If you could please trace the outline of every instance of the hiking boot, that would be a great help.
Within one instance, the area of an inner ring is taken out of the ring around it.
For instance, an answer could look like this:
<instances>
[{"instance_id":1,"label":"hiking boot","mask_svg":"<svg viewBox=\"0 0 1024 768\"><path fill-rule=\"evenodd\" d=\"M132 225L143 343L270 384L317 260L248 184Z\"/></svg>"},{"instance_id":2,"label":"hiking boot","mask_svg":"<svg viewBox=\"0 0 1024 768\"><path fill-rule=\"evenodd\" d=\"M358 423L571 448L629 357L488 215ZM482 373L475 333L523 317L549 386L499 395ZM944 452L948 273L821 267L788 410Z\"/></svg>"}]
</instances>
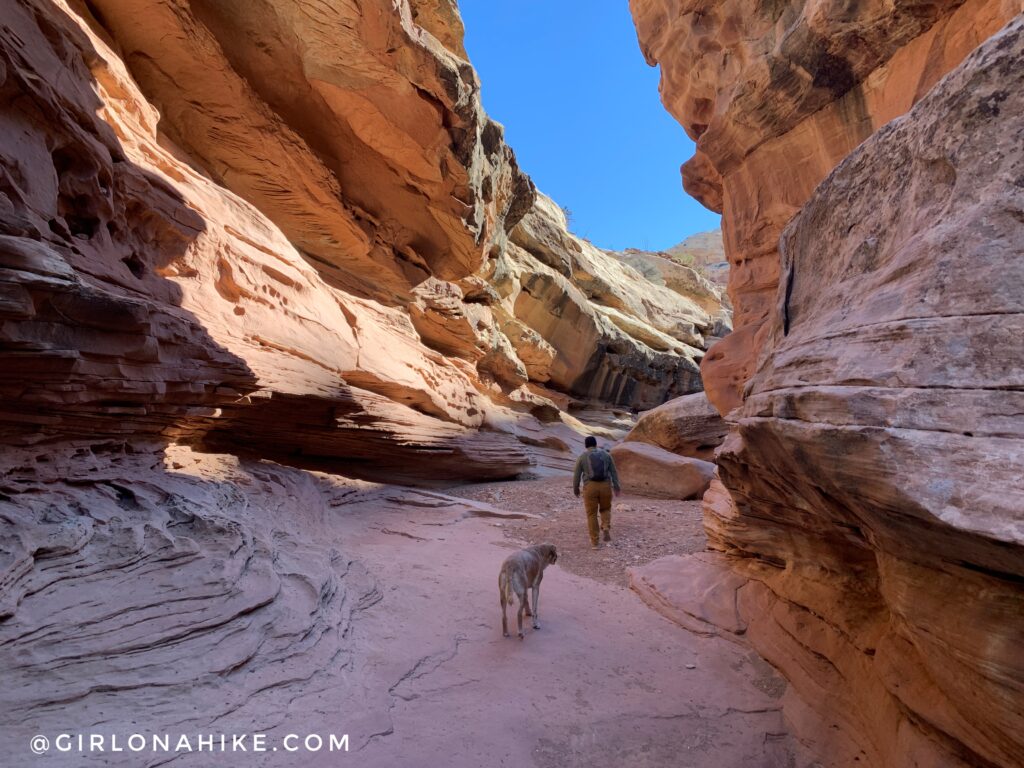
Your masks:
<instances>
[{"instance_id":1,"label":"hiking boot","mask_svg":"<svg viewBox=\"0 0 1024 768\"><path fill-rule=\"evenodd\" d=\"M603 539L606 543L611 541L610 532L607 528L604 532Z\"/></svg>"}]
</instances>

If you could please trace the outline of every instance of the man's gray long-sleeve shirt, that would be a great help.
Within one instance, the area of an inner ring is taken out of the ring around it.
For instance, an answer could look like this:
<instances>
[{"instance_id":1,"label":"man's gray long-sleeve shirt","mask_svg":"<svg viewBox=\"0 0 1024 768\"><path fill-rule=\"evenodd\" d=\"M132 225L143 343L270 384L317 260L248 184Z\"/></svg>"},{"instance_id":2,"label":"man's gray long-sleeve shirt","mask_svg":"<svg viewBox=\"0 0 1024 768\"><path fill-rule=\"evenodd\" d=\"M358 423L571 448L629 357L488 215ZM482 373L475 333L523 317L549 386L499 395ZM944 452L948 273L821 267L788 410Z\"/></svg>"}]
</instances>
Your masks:
<instances>
[{"instance_id":1,"label":"man's gray long-sleeve shirt","mask_svg":"<svg viewBox=\"0 0 1024 768\"><path fill-rule=\"evenodd\" d=\"M608 479L610 479L613 487L616 491L620 490L620 486L616 468L611 454L601 448L588 448L585 452L578 457L575 465L573 479L573 491L578 495L582 479L584 485L592 478L590 461L588 460L589 454L596 451L600 451L606 455L606 459L608 471Z\"/></svg>"}]
</instances>

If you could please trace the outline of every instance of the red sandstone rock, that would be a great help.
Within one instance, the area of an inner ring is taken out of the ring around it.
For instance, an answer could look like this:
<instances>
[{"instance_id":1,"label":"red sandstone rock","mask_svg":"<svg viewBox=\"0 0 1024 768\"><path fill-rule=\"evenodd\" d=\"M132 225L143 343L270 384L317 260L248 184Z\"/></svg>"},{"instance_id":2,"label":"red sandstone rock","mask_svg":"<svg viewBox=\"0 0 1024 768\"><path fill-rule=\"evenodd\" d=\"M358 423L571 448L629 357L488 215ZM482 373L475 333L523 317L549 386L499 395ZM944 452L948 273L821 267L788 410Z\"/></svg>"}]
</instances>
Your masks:
<instances>
[{"instance_id":1,"label":"red sandstone rock","mask_svg":"<svg viewBox=\"0 0 1024 768\"><path fill-rule=\"evenodd\" d=\"M759 587L737 589L737 611L755 648L785 673L796 696L786 701L790 719L833 765L1017 766L1024 751L1024 663L1018 650L1024 640L1024 488L1019 468L1024 451L1022 285L1024 137L1019 116L1024 113L1024 18L1019 17L975 51L911 110L867 139L814 192L782 236L781 283L755 348L762 349L742 402L730 417L737 426L718 453L720 478L705 496L705 524L717 559L688 560L682 573L700 572L699 588L688 593L673 576L643 590L664 596L672 586L672 612L717 622L703 607L708 589L729 591L739 573ZM954 62L965 44L998 16L991 4L964 3L956 14L979 13L970 32L941 20L891 59L909 67L927 43L927 61ZM907 89L890 69L888 82L876 71L862 96ZM917 87L926 88L938 72L926 68ZM828 106L813 119L828 120Z\"/></svg>"},{"instance_id":2,"label":"red sandstone rock","mask_svg":"<svg viewBox=\"0 0 1024 768\"><path fill-rule=\"evenodd\" d=\"M722 213L735 331L701 364L705 390L723 414L737 406L764 342L763 325L771 311L778 282L778 239L783 228L829 171L875 130L908 110L942 76L1022 9L1018 0L971 0L949 3L894 3L881 8L873 4L841 5L794 0L751 7L740 0L713 3L702 0L630 0L642 50L650 63L661 65L661 100L697 143L697 155L682 168L686 189L711 209Z\"/></svg>"},{"instance_id":3,"label":"red sandstone rock","mask_svg":"<svg viewBox=\"0 0 1024 768\"><path fill-rule=\"evenodd\" d=\"M715 448L722 443L726 434L726 425L714 407L709 402L705 393L701 392L674 399L641 415L636 425L624 439L652 444L671 452L708 461L713 459Z\"/></svg>"},{"instance_id":4,"label":"red sandstone rock","mask_svg":"<svg viewBox=\"0 0 1024 768\"><path fill-rule=\"evenodd\" d=\"M4 97L0 191L0 359L0 437L21 444L81 437L117 444L143 435L220 446L358 474L423 479L509 476L549 459L561 425L549 430L530 413L547 403L515 395L531 380L585 398L648 407L698 388L698 364L712 320L705 310L678 293L649 284L605 253L577 241L521 171L498 126L481 110L476 75L464 58L457 12L451 3L307 6L302 0L174 3L152 0L74 4L21 0L8 4L0 36L0 88ZM543 260L571 266L567 273L549 268Z\"/></svg>"},{"instance_id":5,"label":"red sandstone rock","mask_svg":"<svg viewBox=\"0 0 1024 768\"><path fill-rule=\"evenodd\" d=\"M722 632L741 635L746 632L747 620L739 613L738 590L758 588L758 584L735 572L724 559L712 553L696 553L684 556L673 555L661 558L643 566L628 569L630 587L651 607L695 634L730 636Z\"/></svg>"},{"instance_id":6,"label":"red sandstone rock","mask_svg":"<svg viewBox=\"0 0 1024 768\"><path fill-rule=\"evenodd\" d=\"M712 463L670 452L656 446L640 442L624 442L611 449L623 489L632 493L667 498L688 499L701 497L707 489L716 467Z\"/></svg>"}]
</instances>

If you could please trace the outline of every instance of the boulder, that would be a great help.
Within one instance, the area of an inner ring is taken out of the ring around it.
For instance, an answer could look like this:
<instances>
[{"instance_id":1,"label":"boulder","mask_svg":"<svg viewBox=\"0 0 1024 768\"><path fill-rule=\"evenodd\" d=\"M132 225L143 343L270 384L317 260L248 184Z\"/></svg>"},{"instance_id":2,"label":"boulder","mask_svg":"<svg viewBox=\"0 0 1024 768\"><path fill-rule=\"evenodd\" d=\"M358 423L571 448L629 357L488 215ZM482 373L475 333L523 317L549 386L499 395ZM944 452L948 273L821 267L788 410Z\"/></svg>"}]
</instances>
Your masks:
<instances>
[{"instance_id":1,"label":"boulder","mask_svg":"<svg viewBox=\"0 0 1024 768\"><path fill-rule=\"evenodd\" d=\"M738 602L739 589L750 588L751 581L729 567L728 562L710 552L698 552L685 555L669 555L637 567L627 569L630 587L652 608L686 629L697 634L716 636L744 635L748 624L740 612Z\"/></svg>"},{"instance_id":2,"label":"boulder","mask_svg":"<svg viewBox=\"0 0 1024 768\"><path fill-rule=\"evenodd\" d=\"M671 400L641 415L636 425L624 440L651 444L673 453L709 461L713 460L715 448L724 441L727 429L726 423L710 403L704 391Z\"/></svg>"},{"instance_id":3,"label":"boulder","mask_svg":"<svg viewBox=\"0 0 1024 768\"><path fill-rule=\"evenodd\" d=\"M666 498L686 499L699 498L707 489L714 474L715 465L709 462L672 453L656 446L638 442L628 442L617 445L611 450L623 490L630 493Z\"/></svg>"}]
</instances>

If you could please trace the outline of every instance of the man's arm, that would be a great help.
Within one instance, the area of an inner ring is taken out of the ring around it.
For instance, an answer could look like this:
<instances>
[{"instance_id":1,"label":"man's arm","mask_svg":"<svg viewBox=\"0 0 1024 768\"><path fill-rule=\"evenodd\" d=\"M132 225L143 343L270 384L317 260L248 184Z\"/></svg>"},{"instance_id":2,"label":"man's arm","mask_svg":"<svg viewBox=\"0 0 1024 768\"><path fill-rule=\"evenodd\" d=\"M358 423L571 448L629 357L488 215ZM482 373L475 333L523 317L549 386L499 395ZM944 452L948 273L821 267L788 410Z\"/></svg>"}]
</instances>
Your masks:
<instances>
[{"instance_id":1,"label":"man's arm","mask_svg":"<svg viewBox=\"0 0 1024 768\"><path fill-rule=\"evenodd\" d=\"M583 468L582 464L584 456L580 455L577 459L574 470L573 481L573 489L574 495L579 496L580 492L580 482Z\"/></svg>"},{"instance_id":2,"label":"man's arm","mask_svg":"<svg viewBox=\"0 0 1024 768\"><path fill-rule=\"evenodd\" d=\"M621 490L616 467L612 456L609 451L608 455L609 473L613 487L617 493Z\"/></svg>"}]
</instances>

